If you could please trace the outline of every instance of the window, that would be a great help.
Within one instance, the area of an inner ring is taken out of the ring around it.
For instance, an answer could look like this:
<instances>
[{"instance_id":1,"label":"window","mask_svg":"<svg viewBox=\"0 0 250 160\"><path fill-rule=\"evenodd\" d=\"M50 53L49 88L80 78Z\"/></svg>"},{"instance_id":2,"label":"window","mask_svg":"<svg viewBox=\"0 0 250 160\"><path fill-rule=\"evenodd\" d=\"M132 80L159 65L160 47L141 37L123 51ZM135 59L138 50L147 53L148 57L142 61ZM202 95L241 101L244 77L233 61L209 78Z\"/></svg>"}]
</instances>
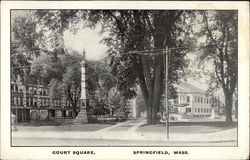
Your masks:
<instances>
[{"instance_id":1,"label":"window","mask_svg":"<svg viewBox=\"0 0 250 160\"><path fill-rule=\"evenodd\" d=\"M11 105L15 104L14 103L14 98L15 97L11 96Z\"/></svg>"},{"instance_id":2,"label":"window","mask_svg":"<svg viewBox=\"0 0 250 160\"><path fill-rule=\"evenodd\" d=\"M198 104L200 101L199 96L198 98Z\"/></svg>"},{"instance_id":3,"label":"window","mask_svg":"<svg viewBox=\"0 0 250 160\"><path fill-rule=\"evenodd\" d=\"M29 93L32 94L32 87L29 87Z\"/></svg>"},{"instance_id":4,"label":"window","mask_svg":"<svg viewBox=\"0 0 250 160\"><path fill-rule=\"evenodd\" d=\"M16 97L16 105L19 105L19 97Z\"/></svg>"},{"instance_id":5,"label":"window","mask_svg":"<svg viewBox=\"0 0 250 160\"><path fill-rule=\"evenodd\" d=\"M196 99L196 95L195 98L195 103L197 100Z\"/></svg>"},{"instance_id":6,"label":"window","mask_svg":"<svg viewBox=\"0 0 250 160\"><path fill-rule=\"evenodd\" d=\"M201 108L201 113L203 113L203 108Z\"/></svg>"},{"instance_id":7,"label":"window","mask_svg":"<svg viewBox=\"0 0 250 160\"><path fill-rule=\"evenodd\" d=\"M20 104L22 107L23 103L23 99L24 98L20 97Z\"/></svg>"},{"instance_id":8,"label":"window","mask_svg":"<svg viewBox=\"0 0 250 160\"><path fill-rule=\"evenodd\" d=\"M16 90L17 93L18 91L18 86L15 86Z\"/></svg>"},{"instance_id":9,"label":"window","mask_svg":"<svg viewBox=\"0 0 250 160\"><path fill-rule=\"evenodd\" d=\"M186 108L186 113L191 112L191 108Z\"/></svg>"},{"instance_id":10,"label":"window","mask_svg":"<svg viewBox=\"0 0 250 160\"><path fill-rule=\"evenodd\" d=\"M190 102L190 98L191 97L187 96L187 102Z\"/></svg>"},{"instance_id":11,"label":"window","mask_svg":"<svg viewBox=\"0 0 250 160\"><path fill-rule=\"evenodd\" d=\"M179 100L178 102L179 96L177 95L175 100L175 104L176 102L178 105ZM67 101L66 100L66 102L67 102Z\"/></svg>"},{"instance_id":12,"label":"window","mask_svg":"<svg viewBox=\"0 0 250 160\"><path fill-rule=\"evenodd\" d=\"M198 113L200 113L200 108L198 108Z\"/></svg>"},{"instance_id":13,"label":"window","mask_svg":"<svg viewBox=\"0 0 250 160\"><path fill-rule=\"evenodd\" d=\"M26 98L26 105L29 106L29 98Z\"/></svg>"},{"instance_id":14,"label":"window","mask_svg":"<svg viewBox=\"0 0 250 160\"><path fill-rule=\"evenodd\" d=\"M201 96L201 103L203 103L203 98Z\"/></svg>"},{"instance_id":15,"label":"window","mask_svg":"<svg viewBox=\"0 0 250 160\"><path fill-rule=\"evenodd\" d=\"M12 84L11 86L11 90L12 92L14 88Z\"/></svg>"},{"instance_id":16,"label":"window","mask_svg":"<svg viewBox=\"0 0 250 160\"><path fill-rule=\"evenodd\" d=\"M197 112L197 108L195 108L195 112Z\"/></svg>"}]
</instances>

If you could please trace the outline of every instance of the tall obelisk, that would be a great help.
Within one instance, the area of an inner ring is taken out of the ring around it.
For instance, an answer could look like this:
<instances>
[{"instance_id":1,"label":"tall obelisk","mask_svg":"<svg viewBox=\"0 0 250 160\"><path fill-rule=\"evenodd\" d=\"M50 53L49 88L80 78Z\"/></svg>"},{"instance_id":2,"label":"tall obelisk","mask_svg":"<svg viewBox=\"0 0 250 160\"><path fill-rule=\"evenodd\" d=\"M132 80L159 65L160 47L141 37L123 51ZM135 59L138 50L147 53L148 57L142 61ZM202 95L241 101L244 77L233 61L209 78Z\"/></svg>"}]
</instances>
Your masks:
<instances>
[{"instance_id":1,"label":"tall obelisk","mask_svg":"<svg viewBox=\"0 0 250 160\"><path fill-rule=\"evenodd\" d=\"M81 68L81 90L80 107L80 112L79 112L77 117L76 118L76 122L83 123L88 123L87 112L87 93L86 76L86 69L85 54L85 50L83 50L83 59L80 64Z\"/></svg>"}]
</instances>

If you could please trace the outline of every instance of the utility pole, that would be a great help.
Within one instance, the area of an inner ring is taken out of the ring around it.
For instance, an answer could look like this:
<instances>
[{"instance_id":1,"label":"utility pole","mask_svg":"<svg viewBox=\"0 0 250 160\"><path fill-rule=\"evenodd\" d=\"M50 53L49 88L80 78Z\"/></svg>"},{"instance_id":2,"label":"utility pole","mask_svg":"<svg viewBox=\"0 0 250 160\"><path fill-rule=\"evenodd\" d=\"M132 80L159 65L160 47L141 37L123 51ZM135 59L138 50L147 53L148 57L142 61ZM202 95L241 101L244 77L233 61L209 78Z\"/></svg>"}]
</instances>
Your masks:
<instances>
[{"instance_id":1,"label":"utility pole","mask_svg":"<svg viewBox=\"0 0 250 160\"><path fill-rule=\"evenodd\" d=\"M166 115L165 113L166 117L166 125L167 139L169 139L169 113L168 98L168 45L166 48L165 59L166 63L165 61L165 90L166 98L165 96L166 101L165 106L166 104L165 108L166 106Z\"/></svg>"}]
</instances>

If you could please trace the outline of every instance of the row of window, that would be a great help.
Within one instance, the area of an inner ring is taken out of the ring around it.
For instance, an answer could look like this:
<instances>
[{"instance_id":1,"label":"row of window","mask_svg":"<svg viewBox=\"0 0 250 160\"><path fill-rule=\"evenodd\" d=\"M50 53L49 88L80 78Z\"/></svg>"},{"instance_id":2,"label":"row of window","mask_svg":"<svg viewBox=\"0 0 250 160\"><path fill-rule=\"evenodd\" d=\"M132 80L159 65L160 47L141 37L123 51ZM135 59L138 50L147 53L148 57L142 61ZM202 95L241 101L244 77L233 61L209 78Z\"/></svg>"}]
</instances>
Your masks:
<instances>
[{"instance_id":1,"label":"row of window","mask_svg":"<svg viewBox=\"0 0 250 160\"><path fill-rule=\"evenodd\" d=\"M201 103L212 104L212 99L208 98L203 97L205 98L201 97L196 97L195 95L195 102Z\"/></svg>"},{"instance_id":2,"label":"row of window","mask_svg":"<svg viewBox=\"0 0 250 160\"><path fill-rule=\"evenodd\" d=\"M177 101L177 103L189 103L190 101L190 97L188 96L181 95L176 97L178 98L176 99Z\"/></svg>"},{"instance_id":3,"label":"row of window","mask_svg":"<svg viewBox=\"0 0 250 160\"><path fill-rule=\"evenodd\" d=\"M195 108L195 113L211 113L212 110L207 108Z\"/></svg>"},{"instance_id":4,"label":"row of window","mask_svg":"<svg viewBox=\"0 0 250 160\"><path fill-rule=\"evenodd\" d=\"M195 96L194 102L200 103L211 104L212 104L212 99L211 98L201 97ZM177 103L178 101L178 100L181 101L179 103L188 103L192 100L190 100L190 96L186 96L180 95L180 97L177 98L177 99ZM181 99L179 99L178 98L179 98Z\"/></svg>"},{"instance_id":5,"label":"row of window","mask_svg":"<svg viewBox=\"0 0 250 160\"><path fill-rule=\"evenodd\" d=\"M26 85L26 89L27 93L32 94L48 95L48 90L47 88L43 88L41 87L37 89L37 87L27 86ZM23 91L22 89L17 86L19 85L13 85L12 83L11 87L11 91L16 92L23 92Z\"/></svg>"},{"instance_id":6,"label":"row of window","mask_svg":"<svg viewBox=\"0 0 250 160\"><path fill-rule=\"evenodd\" d=\"M27 93L32 94L38 95L36 94L43 95L48 95L48 89L46 88L38 88L38 89L35 87L28 87L27 85Z\"/></svg>"},{"instance_id":7,"label":"row of window","mask_svg":"<svg viewBox=\"0 0 250 160\"><path fill-rule=\"evenodd\" d=\"M22 92L22 89L19 88L18 85L11 85L11 91L18 92Z\"/></svg>"},{"instance_id":8,"label":"row of window","mask_svg":"<svg viewBox=\"0 0 250 160\"><path fill-rule=\"evenodd\" d=\"M23 98L21 97L11 97L11 104L13 105L22 106L23 104Z\"/></svg>"},{"instance_id":9,"label":"row of window","mask_svg":"<svg viewBox=\"0 0 250 160\"><path fill-rule=\"evenodd\" d=\"M23 97L13 97L12 95L11 100L11 105L23 106L21 105L23 105ZM37 98L35 98L27 97L26 100L26 105L29 106L37 106ZM49 106L50 102L50 99L48 98L40 98L40 106ZM58 100L54 100L52 103L53 106L61 106L61 100L57 99ZM66 102L65 100L65 105L68 106L72 106L72 105L68 99Z\"/></svg>"}]
</instances>

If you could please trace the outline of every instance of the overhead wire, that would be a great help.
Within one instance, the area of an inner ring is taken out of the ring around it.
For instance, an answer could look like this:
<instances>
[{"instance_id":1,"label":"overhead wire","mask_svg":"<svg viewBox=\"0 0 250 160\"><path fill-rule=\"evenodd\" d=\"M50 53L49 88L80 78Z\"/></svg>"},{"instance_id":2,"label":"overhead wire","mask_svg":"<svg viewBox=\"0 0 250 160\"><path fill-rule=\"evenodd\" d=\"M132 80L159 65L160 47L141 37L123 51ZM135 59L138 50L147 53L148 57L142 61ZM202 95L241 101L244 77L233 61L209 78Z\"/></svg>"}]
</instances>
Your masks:
<instances>
[{"instance_id":1,"label":"overhead wire","mask_svg":"<svg viewBox=\"0 0 250 160\"><path fill-rule=\"evenodd\" d=\"M138 50L126 52L120 52L122 53L114 57L117 59L121 58L124 55L130 55L134 54L138 55L155 56L161 55L165 54L165 49L161 48L163 49L154 49L146 50L136 51ZM201 46L191 46L193 47L187 46L182 46L172 47L168 49L168 53L169 53L174 50L181 49L187 49L194 48L198 48L198 50L191 50L188 52L198 52L205 49L201 47L207 47L211 45L213 45L225 43L235 43L238 41L226 41L228 42L216 43L212 43L207 45ZM44 63L39 65L35 65L32 67L37 67L46 65L47 64L52 64L55 62L52 62L48 63ZM31 65L26 65L28 66L12 67L10 67L14 69L17 68L24 68L31 67ZM72 60L65 61L63 62L76 61L81 61L78 59L70 59ZM33 52L35 51L31 51L29 52ZM116 59L115 61L117 62ZM39 51L38 49L37 51Z\"/></svg>"}]
</instances>

